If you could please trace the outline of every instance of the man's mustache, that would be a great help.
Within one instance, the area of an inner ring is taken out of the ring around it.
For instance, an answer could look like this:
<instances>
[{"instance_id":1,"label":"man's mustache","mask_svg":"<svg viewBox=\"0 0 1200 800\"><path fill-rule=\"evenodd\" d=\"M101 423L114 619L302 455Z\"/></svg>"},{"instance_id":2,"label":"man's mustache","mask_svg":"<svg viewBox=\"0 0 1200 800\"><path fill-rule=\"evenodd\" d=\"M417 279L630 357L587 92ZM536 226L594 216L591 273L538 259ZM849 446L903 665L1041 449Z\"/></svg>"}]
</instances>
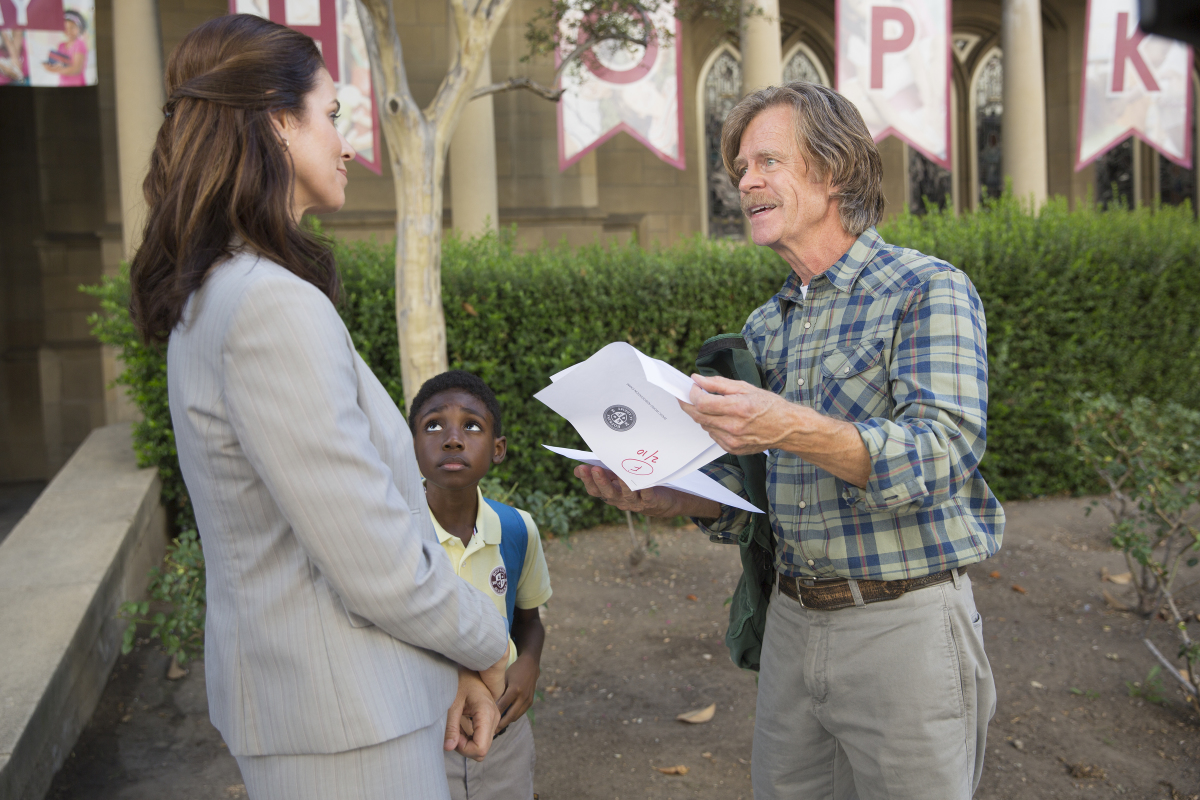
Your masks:
<instances>
[{"instance_id":1,"label":"man's mustache","mask_svg":"<svg viewBox=\"0 0 1200 800\"><path fill-rule=\"evenodd\" d=\"M773 198L763 194L749 194L741 197L741 207L744 214L748 217L752 208L763 206L776 206L778 205Z\"/></svg>"}]
</instances>

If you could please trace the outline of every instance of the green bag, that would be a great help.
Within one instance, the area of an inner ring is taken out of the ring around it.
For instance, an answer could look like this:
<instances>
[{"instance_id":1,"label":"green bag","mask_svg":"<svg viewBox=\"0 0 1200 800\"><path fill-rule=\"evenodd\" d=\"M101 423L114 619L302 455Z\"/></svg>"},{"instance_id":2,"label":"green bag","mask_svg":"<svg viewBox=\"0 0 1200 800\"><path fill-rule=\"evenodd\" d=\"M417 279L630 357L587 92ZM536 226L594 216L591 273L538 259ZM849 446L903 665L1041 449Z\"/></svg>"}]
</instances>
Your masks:
<instances>
[{"instance_id":1,"label":"green bag","mask_svg":"<svg viewBox=\"0 0 1200 800\"><path fill-rule=\"evenodd\" d=\"M732 597L729 624L725 640L733 662L741 668L758 671L768 606L775 581L774 535L766 513L752 515L751 521L738 535L743 572ZM697 373L706 376L717 376L744 381L759 388L765 388L759 369L741 334L723 334L708 339L702 346L696 361ZM766 457L762 452L744 456L724 455L718 462L740 467L744 476L744 487L749 500L756 506L765 510L769 507L766 486Z\"/></svg>"}]
</instances>

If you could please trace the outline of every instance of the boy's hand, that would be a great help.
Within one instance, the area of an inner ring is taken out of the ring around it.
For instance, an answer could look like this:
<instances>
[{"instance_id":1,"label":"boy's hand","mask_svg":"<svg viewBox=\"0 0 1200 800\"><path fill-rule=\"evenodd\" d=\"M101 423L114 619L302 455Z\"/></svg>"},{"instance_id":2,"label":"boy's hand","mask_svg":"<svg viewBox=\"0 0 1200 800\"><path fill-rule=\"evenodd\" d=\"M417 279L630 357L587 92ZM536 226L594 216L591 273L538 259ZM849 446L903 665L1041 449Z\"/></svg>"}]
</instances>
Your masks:
<instances>
[{"instance_id":1,"label":"boy's hand","mask_svg":"<svg viewBox=\"0 0 1200 800\"><path fill-rule=\"evenodd\" d=\"M483 761L490 747L501 714L490 691L476 672L460 667L458 690L456 697L447 714L444 750L454 750L476 761ZM464 718L470 721L469 726L463 726Z\"/></svg>"},{"instance_id":2,"label":"boy's hand","mask_svg":"<svg viewBox=\"0 0 1200 800\"><path fill-rule=\"evenodd\" d=\"M540 674L540 669L536 660L526 655L521 655L506 672L507 685L503 695L499 698L498 707L504 712L496 730L501 730L520 718L532 705L537 681Z\"/></svg>"}]
</instances>

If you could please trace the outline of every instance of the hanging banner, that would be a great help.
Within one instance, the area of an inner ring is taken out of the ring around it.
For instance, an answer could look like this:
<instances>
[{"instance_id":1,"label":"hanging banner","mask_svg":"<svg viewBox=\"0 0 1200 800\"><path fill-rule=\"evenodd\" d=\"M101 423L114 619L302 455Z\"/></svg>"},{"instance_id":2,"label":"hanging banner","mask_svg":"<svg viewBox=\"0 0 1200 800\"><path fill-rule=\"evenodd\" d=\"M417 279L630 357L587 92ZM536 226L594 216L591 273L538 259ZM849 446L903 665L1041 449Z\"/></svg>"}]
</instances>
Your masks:
<instances>
[{"instance_id":1,"label":"hanging banner","mask_svg":"<svg viewBox=\"0 0 1200 800\"><path fill-rule=\"evenodd\" d=\"M229 12L254 14L288 26L313 38L321 51L328 70L336 86L341 107L337 126L356 152L358 161L377 174L381 174L378 114L375 105L368 54L365 39L358 16L356 0L229 0Z\"/></svg>"},{"instance_id":2,"label":"hanging banner","mask_svg":"<svg viewBox=\"0 0 1200 800\"><path fill-rule=\"evenodd\" d=\"M1168 159L1186 168L1192 164L1191 116L1193 112L1190 73L1192 58L1191 48L1179 41L1142 33L1138 27L1138 0L1090 0L1088 4L1076 171L1082 169L1132 134L1137 136Z\"/></svg>"},{"instance_id":3,"label":"hanging banner","mask_svg":"<svg viewBox=\"0 0 1200 800\"><path fill-rule=\"evenodd\" d=\"M95 13L94 0L0 0L0 86L77 87L96 85L97 79L94 20Z\"/></svg>"},{"instance_id":4,"label":"hanging banner","mask_svg":"<svg viewBox=\"0 0 1200 800\"><path fill-rule=\"evenodd\" d=\"M621 131L626 132L665 162L679 169L684 169L681 64L679 45L682 27L674 14L675 2L664 2L649 16L656 31L674 31L668 38L654 33L646 47L637 46L631 49L611 43L602 43L583 55L577 68L567 68L562 77L563 93L558 103L559 169L564 171L589 152ZM565 37L573 25L570 16L563 19L561 30ZM559 51L556 56L556 65L568 54Z\"/></svg>"},{"instance_id":5,"label":"hanging banner","mask_svg":"<svg viewBox=\"0 0 1200 800\"><path fill-rule=\"evenodd\" d=\"M877 0L838 0L836 14L837 40L837 90L856 105L876 142L893 134L945 169L951 169L950 137L951 23L950 0L899 0L890 3Z\"/></svg>"}]
</instances>

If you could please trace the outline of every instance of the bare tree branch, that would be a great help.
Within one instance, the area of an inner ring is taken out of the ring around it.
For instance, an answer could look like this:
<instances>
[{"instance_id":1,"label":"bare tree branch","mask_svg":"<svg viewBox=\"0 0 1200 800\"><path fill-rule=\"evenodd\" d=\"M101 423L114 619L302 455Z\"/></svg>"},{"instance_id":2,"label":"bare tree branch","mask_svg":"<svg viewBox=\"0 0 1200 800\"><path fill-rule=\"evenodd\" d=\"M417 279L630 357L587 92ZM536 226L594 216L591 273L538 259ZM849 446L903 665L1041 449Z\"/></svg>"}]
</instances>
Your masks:
<instances>
[{"instance_id":1,"label":"bare tree branch","mask_svg":"<svg viewBox=\"0 0 1200 800\"><path fill-rule=\"evenodd\" d=\"M358 12L369 57L376 95L382 112L396 114L403 112L409 118L419 112L408 83L392 0L357 0ZM381 40L380 31L386 32L386 40Z\"/></svg>"},{"instance_id":2,"label":"bare tree branch","mask_svg":"<svg viewBox=\"0 0 1200 800\"><path fill-rule=\"evenodd\" d=\"M528 77L517 77L476 89L471 96L472 100L483 96L515 90L526 89L549 101L554 102L559 100L565 90L551 88L539 83Z\"/></svg>"},{"instance_id":3,"label":"bare tree branch","mask_svg":"<svg viewBox=\"0 0 1200 800\"><path fill-rule=\"evenodd\" d=\"M1144 638L1143 642L1145 645L1166 669L1167 672L1179 682L1189 696L1197 696L1197 690L1186 680L1182 677L1177 668L1171 664L1148 638Z\"/></svg>"}]
</instances>

